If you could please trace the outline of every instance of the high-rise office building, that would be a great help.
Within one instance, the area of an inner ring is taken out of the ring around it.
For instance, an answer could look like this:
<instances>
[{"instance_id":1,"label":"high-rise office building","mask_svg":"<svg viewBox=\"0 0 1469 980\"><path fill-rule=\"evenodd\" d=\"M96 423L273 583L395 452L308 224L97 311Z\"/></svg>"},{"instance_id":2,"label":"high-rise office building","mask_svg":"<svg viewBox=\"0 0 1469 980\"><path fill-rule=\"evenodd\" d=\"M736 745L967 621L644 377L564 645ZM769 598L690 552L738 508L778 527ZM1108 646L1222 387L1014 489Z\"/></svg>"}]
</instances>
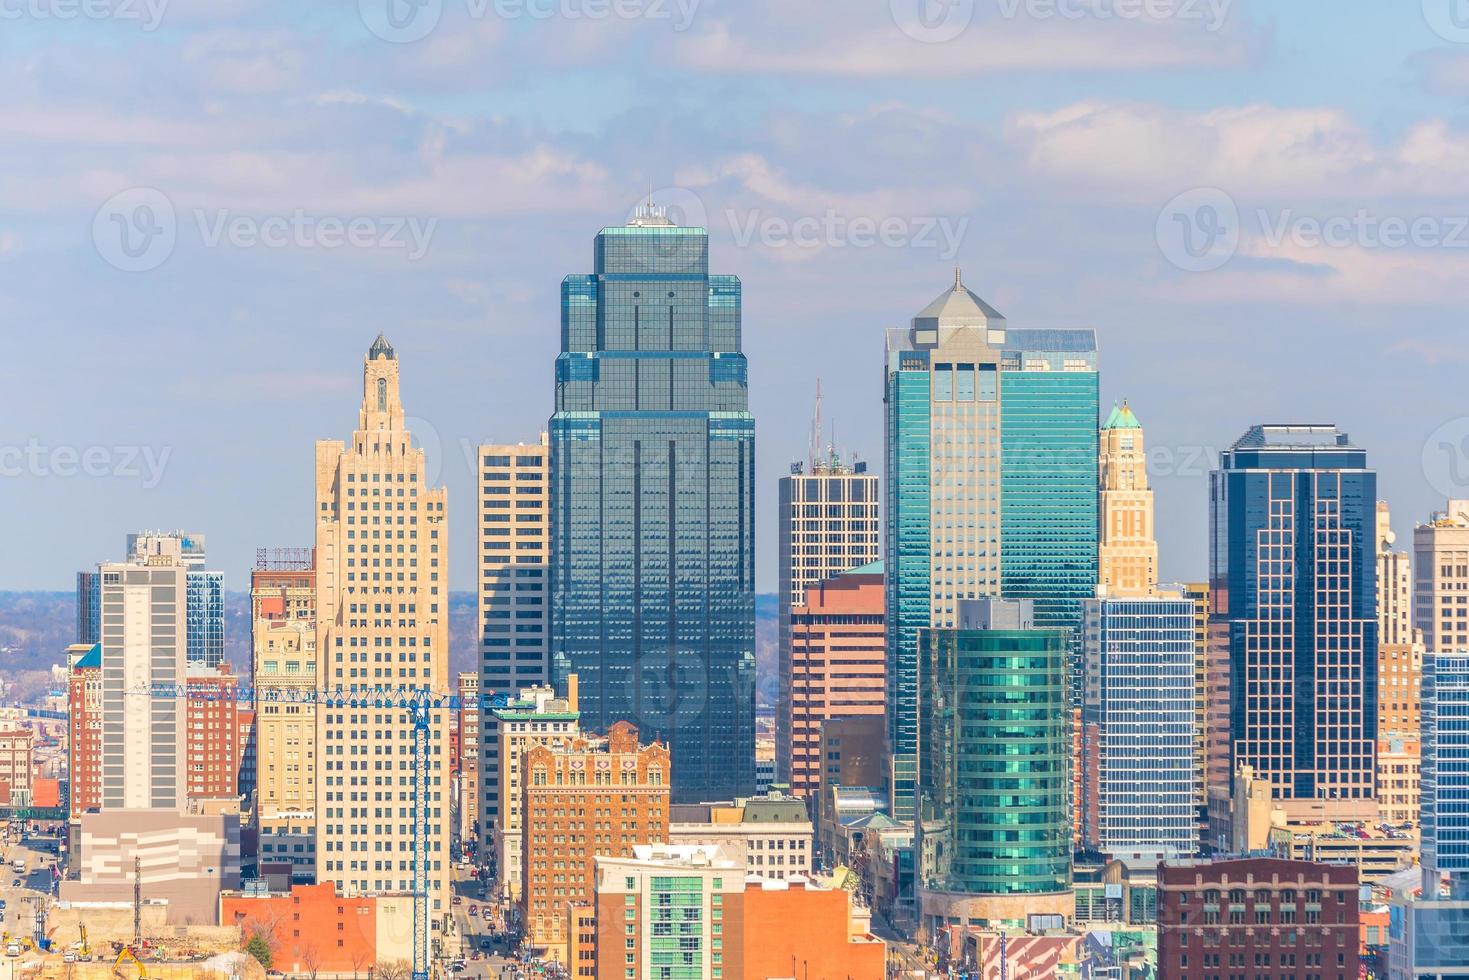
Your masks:
<instances>
[{"instance_id":1,"label":"high-rise office building","mask_svg":"<svg viewBox=\"0 0 1469 980\"><path fill-rule=\"evenodd\" d=\"M1170 586L1168 591L1174 592L1192 602L1194 607L1194 634L1195 650L1194 683L1195 711L1194 727L1195 747L1195 792L1202 830L1207 802L1207 787L1211 687L1209 680L1209 589L1207 583L1193 582ZM1227 697L1224 697L1220 712L1225 728L1225 737L1222 741L1227 746Z\"/></svg>"},{"instance_id":2,"label":"high-rise office building","mask_svg":"<svg viewBox=\"0 0 1469 980\"><path fill-rule=\"evenodd\" d=\"M100 674L101 678L101 809L184 809L185 799L186 653L187 649L186 570L175 554L162 553L129 562L100 564L101 590Z\"/></svg>"},{"instance_id":3,"label":"high-rise office building","mask_svg":"<svg viewBox=\"0 0 1469 980\"><path fill-rule=\"evenodd\" d=\"M251 577L252 639L252 674L256 719L254 763L260 863L289 863L294 881L310 881L314 877L317 749L317 705L314 694L318 680L314 561L310 549L259 549Z\"/></svg>"},{"instance_id":4,"label":"high-rise office building","mask_svg":"<svg viewBox=\"0 0 1469 980\"><path fill-rule=\"evenodd\" d=\"M794 784L793 769L803 763L795 758L815 752L814 730L809 744L797 747L793 742L793 691L807 682L794 665L791 621L793 608L806 603L806 590L815 584L880 559L879 522L881 504L876 474L867 474L866 463L843 464L833 453L793 465L791 473L779 480L778 538L779 542L778 625L778 666L780 685L776 732L776 779L782 783Z\"/></svg>"},{"instance_id":5,"label":"high-rise office building","mask_svg":"<svg viewBox=\"0 0 1469 980\"><path fill-rule=\"evenodd\" d=\"M1423 634L1422 639L1427 651L1431 653L1469 651L1469 500L1449 500L1444 511L1433 514L1427 522L1416 526L1414 532L1414 624Z\"/></svg>"},{"instance_id":6,"label":"high-rise office building","mask_svg":"<svg viewBox=\"0 0 1469 980\"><path fill-rule=\"evenodd\" d=\"M77 644L96 644L100 638L100 574L94 571L79 571L76 576Z\"/></svg>"},{"instance_id":7,"label":"high-rise office building","mask_svg":"<svg viewBox=\"0 0 1469 980\"><path fill-rule=\"evenodd\" d=\"M873 562L807 586L802 601L791 608L789 630L790 686L786 689L784 679L778 723L788 748L784 754L777 750L777 760L786 755L785 780L794 794L804 797L813 796L820 785L822 766L821 727L825 719L883 714L885 710L885 660L883 563Z\"/></svg>"},{"instance_id":8,"label":"high-rise office building","mask_svg":"<svg viewBox=\"0 0 1469 980\"><path fill-rule=\"evenodd\" d=\"M448 666L448 533L445 489L425 487L425 453L413 445L404 420L395 350L380 334L365 357L359 422L350 442L319 440L316 446L316 591L318 688L331 693L317 713L316 879L361 894L411 891L414 885L415 811L422 813L427 833L426 869L431 916L448 910L450 789L447 771L449 710L428 710L426 772L414 762L415 720L411 700L433 697L446 704L451 693Z\"/></svg>"},{"instance_id":9,"label":"high-rise office building","mask_svg":"<svg viewBox=\"0 0 1469 980\"><path fill-rule=\"evenodd\" d=\"M101 808L102 742L102 699L101 646L99 641L71 664L68 677L68 779L69 817L72 822L78 821L82 813ZM100 572L98 582L100 592Z\"/></svg>"},{"instance_id":10,"label":"high-rise office building","mask_svg":"<svg viewBox=\"0 0 1469 980\"><path fill-rule=\"evenodd\" d=\"M1086 847L1133 865L1154 865L1161 860L1192 856L1198 848L1199 829L1195 755L1195 605L1190 599L1153 596L1089 600L1085 605L1083 633L1084 679L1082 718L1082 841Z\"/></svg>"},{"instance_id":11,"label":"high-rise office building","mask_svg":"<svg viewBox=\"0 0 1469 980\"><path fill-rule=\"evenodd\" d=\"M1388 503L1378 500L1376 507L1377 600L1379 641L1377 658L1378 708L1377 798L1382 821L1397 824L1416 822L1419 810L1421 755L1419 703L1424 646L1421 632L1412 626L1413 578L1409 553L1392 549L1395 540Z\"/></svg>"},{"instance_id":12,"label":"high-rise office building","mask_svg":"<svg viewBox=\"0 0 1469 980\"><path fill-rule=\"evenodd\" d=\"M1009 328L1004 317L956 280L955 285L914 316L910 327L887 330L885 387L886 517L889 785L895 819L912 819L918 768L918 636L921 629L954 627L960 601L990 596L1033 599L1037 626L1078 629L1082 601L1093 596L1097 586L1098 384L1095 335L1092 330L1030 330ZM1072 695L1079 692L1078 663L1073 662Z\"/></svg>"},{"instance_id":13,"label":"high-rise office building","mask_svg":"<svg viewBox=\"0 0 1469 980\"><path fill-rule=\"evenodd\" d=\"M632 720L645 736L670 742L678 802L748 796L755 786L754 517L754 420L748 410L746 360L741 351L741 284L736 277L709 274L707 231L676 226L650 204L627 225L604 228L596 237L594 273L566 277L562 287L562 351L556 363L556 411L551 421L552 673L558 689L570 672L579 674L583 727L605 731L615 720Z\"/></svg>"},{"instance_id":14,"label":"high-rise office building","mask_svg":"<svg viewBox=\"0 0 1469 980\"><path fill-rule=\"evenodd\" d=\"M459 747L459 769L457 775L456 797L458 804L458 822L456 832L462 844L472 845L477 834L479 817L480 749L480 728L479 691L480 675L476 672L464 672L457 675L457 716Z\"/></svg>"},{"instance_id":15,"label":"high-rise office building","mask_svg":"<svg viewBox=\"0 0 1469 980\"><path fill-rule=\"evenodd\" d=\"M966 600L960 604L955 628L925 629L920 634L922 693L919 814L915 824L921 925L931 943L947 923L996 924L1042 913L1070 916L1074 908L1072 885L1072 819L1069 788L1068 664L1071 635L1069 629L1036 627L1030 601Z\"/></svg>"},{"instance_id":16,"label":"high-rise office building","mask_svg":"<svg viewBox=\"0 0 1469 980\"><path fill-rule=\"evenodd\" d=\"M1256 425L1221 455L1220 467L1211 474L1211 583L1214 619L1227 627L1230 699L1231 777L1240 764L1250 764L1278 799L1370 800L1374 792L1377 731L1376 473L1368 468L1366 455L1332 425Z\"/></svg>"},{"instance_id":17,"label":"high-rise office building","mask_svg":"<svg viewBox=\"0 0 1469 980\"><path fill-rule=\"evenodd\" d=\"M1406 645L1412 643L1414 638L1412 622L1412 597L1413 581L1410 556L1407 552L1392 550L1397 537L1391 527L1391 517L1388 505L1384 500L1376 503L1376 520L1377 603L1379 626L1379 644Z\"/></svg>"},{"instance_id":18,"label":"high-rise office building","mask_svg":"<svg viewBox=\"0 0 1469 980\"><path fill-rule=\"evenodd\" d=\"M214 668L224 662L224 646L223 573L208 570L204 535L180 531L168 532L149 531L127 535L127 556L129 560L143 560L150 556L172 554L186 568L186 590L187 658L189 663Z\"/></svg>"},{"instance_id":19,"label":"high-rise office building","mask_svg":"<svg viewBox=\"0 0 1469 980\"><path fill-rule=\"evenodd\" d=\"M1143 428L1125 400L1120 407L1115 406L1100 430L1099 487L1099 528L1098 561L1100 594L1107 597L1151 596L1155 593L1158 575L1158 549L1154 531L1153 491L1149 488Z\"/></svg>"},{"instance_id":20,"label":"high-rise office building","mask_svg":"<svg viewBox=\"0 0 1469 980\"><path fill-rule=\"evenodd\" d=\"M246 747L243 736L249 729L242 722L241 715L252 710L242 700L238 679L224 664L214 669L195 664L189 667L186 679L187 698L185 764L186 795L189 800L237 800L239 796L240 774Z\"/></svg>"},{"instance_id":21,"label":"high-rise office building","mask_svg":"<svg viewBox=\"0 0 1469 980\"><path fill-rule=\"evenodd\" d=\"M1431 894L1428 884L1445 875L1449 878L1451 896L1460 900L1469 899L1469 655L1440 653L1428 657L1424 666L1423 689L1424 694L1422 792L1422 857L1425 898Z\"/></svg>"},{"instance_id":22,"label":"high-rise office building","mask_svg":"<svg viewBox=\"0 0 1469 980\"><path fill-rule=\"evenodd\" d=\"M549 628L549 451L544 433L539 444L490 444L479 446L477 474L478 585L480 632L480 688L486 695L513 694L521 689L547 683Z\"/></svg>"}]
</instances>

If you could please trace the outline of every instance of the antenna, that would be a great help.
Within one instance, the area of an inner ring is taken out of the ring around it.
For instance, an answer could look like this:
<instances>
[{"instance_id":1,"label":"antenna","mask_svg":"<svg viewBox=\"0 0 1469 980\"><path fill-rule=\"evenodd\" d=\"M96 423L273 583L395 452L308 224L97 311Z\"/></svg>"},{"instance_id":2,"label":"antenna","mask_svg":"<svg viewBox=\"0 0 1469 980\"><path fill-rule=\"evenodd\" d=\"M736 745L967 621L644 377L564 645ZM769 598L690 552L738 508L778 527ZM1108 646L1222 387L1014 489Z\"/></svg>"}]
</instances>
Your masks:
<instances>
[{"instance_id":1,"label":"antenna","mask_svg":"<svg viewBox=\"0 0 1469 980\"><path fill-rule=\"evenodd\" d=\"M814 475L817 469L817 465L822 456L821 438L822 434L821 413L822 398L821 385L821 380L818 376L816 383L816 392L814 414L808 441L808 459L810 470Z\"/></svg>"}]
</instances>

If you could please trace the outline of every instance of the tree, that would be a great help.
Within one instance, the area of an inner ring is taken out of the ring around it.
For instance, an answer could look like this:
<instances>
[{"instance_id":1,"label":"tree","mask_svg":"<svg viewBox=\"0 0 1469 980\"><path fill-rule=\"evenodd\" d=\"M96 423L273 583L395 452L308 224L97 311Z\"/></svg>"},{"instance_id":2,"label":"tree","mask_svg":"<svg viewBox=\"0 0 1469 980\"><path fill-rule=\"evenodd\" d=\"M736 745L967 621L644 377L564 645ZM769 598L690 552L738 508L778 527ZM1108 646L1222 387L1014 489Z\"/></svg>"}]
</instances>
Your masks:
<instances>
[{"instance_id":1,"label":"tree","mask_svg":"<svg viewBox=\"0 0 1469 980\"><path fill-rule=\"evenodd\" d=\"M375 975L379 980L409 980L412 972L410 964L402 960L395 960L379 963Z\"/></svg>"},{"instance_id":2,"label":"tree","mask_svg":"<svg viewBox=\"0 0 1469 980\"><path fill-rule=\"evenodd\" d=\"M270 944L262 934L256 932L251 935L245 946L245 951L259 962L263 968L270 970L273 959Z\"/></svg>"}]
</instances>

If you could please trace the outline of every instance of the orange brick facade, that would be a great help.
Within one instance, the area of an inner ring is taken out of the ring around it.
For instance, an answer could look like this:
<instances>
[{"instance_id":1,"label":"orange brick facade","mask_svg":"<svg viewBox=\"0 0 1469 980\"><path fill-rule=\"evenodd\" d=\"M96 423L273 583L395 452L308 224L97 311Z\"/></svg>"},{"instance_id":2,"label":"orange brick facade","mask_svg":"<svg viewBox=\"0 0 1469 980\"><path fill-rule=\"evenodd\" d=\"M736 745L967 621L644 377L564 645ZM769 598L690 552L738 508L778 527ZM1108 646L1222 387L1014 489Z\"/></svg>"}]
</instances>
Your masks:
<instances>
[{"instance_id":1,"label":"orange brick facade","mask_svg":"<svg viewBox=\"0 0 1469 980\"><path fill-rule=\"evenodd\" d=\"M791 744L790 779L792 794L809 798L819 791L821 779L820 729L824 719L884 714L885 708L885 651L883 575L846 573L807 587L804 604L791 608L791 675L789 697Z\"/></svg>"},{"instance_id":2,"label":"orange brick facade","mask_svg":"<svg viewBox=\"0 0 1469 980\"><path fill-rule=\"evenodd\" d=\"M603 746L581 737L561 751L537 744L525 753L522 771L523 828L521 913L530 944L558 951L563 962L568 953L568 907L593 898L596 856L631 856L634 845L667 842L669 819L670 753L664 744L639 745L637 729L625 721L613 725Z\"/></svg>"},{"instance_id":3,"label":"orange brick facade","mask_svg":"<svg viewBox=\"0 0 1469 980\"><path fill-rule=\"evenodd\" d=\"M795 883L787 889L768 889L753 883L747 885L743 898L741 944L744 979L799 976L805 980L881 980L885 973L885 944L870 935L851 935L851 895L843 889L806 889Z\"/></svg>"},{"instance_id":4,"label":"orange brick facade","mask_svg":"<svg viewBox=\"0 0 1469 980\"><path fill-rule=\"evenodd\" d=\"M90 654L70 670L68 681L69 814L73 821L89 810L98 810L101 805L101 679L100 658Z\"/></svg>"},{"instance_id":5,"label":"orange brick facade","mask_svg":"<svg viewBox=\"0 0 1469 980\"><path fill-rule=\"evenodd\" d=\"M185 779L187 796L191 799L228 798L238 796L239 776L246 742L242 735L249 733L248 717L242 724L242 705L238 698L238 679L222 666L217 672L191 674L187 679L188 692Z\"/></svg>"},{"instance_id":6,"label":"orange brick facade","mask_svg":"<svg viewBox=\"0 0 1469 980\"><path fill-rule=\"evenodd\" d=\"M271 946L274 967L290 975L305 975L366 972L377 964L377 899L338 896L333 883L294 886L290 894L261 897L230 895L221 896L220 924L240 926L246 937L257 933L266 937Z\"/></svg>"}]
</instances>

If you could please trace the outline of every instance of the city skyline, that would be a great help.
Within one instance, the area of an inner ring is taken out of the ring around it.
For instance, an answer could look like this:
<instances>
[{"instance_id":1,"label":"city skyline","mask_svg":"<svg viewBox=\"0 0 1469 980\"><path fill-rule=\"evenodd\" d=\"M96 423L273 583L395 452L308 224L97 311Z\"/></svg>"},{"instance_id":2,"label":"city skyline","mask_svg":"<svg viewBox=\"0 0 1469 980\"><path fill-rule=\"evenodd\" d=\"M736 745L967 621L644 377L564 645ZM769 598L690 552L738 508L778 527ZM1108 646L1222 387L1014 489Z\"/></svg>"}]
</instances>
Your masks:
<instances>
[{"instance_id":1,"label":"city skyline","mask_svg":"<svg viewBox=\"0 0 1469 980\"><path fill-rule=\"evenodd\" d=\"M834 22L820 11L708 0L689 24L636 22L588 39L574 22L474 20L449 3L434 34L405 45L377 39L350 8L309 17L264 0L205 5L177 0L157 25L16 21L5 38L27 56L8 63L17 172L0 237L16 360L33 367L14 380L15 437L5 440L5 505L32 514L17 542L37 563L0 569L0 587L65 589L108 529L182 524L206 532L228 588L242 591L255 547L309 535L293 479L310 450L281 442L280 432L340 429L338 364L381 329L424 364L415 405L434 462L455 499L469 499L474 475L461 446L534 437L551 408L543 383L555 345L554 304L561 273L578 265L596 228L621 219L647 193L704 219L725 269L749 282L746 315L756 417L807 419L817 375L840 443L876 462L881 449L865 333L898 324L961 263L971 284L1019 323L1094 327L1112 356L1100 401L1130 400L1153 421L1152 444L1172 455L1155 479L1164 580L1203 576L1207 456L1257 419L1337 419L1378 461L1402 537L1444 498L1461 435L1452 383L1463 362L1455 341L1459 248L1273 245L1264 233L1290 218L1453 219L1460 171L1455 72L1465 51L1417 12L1232 3L1223 23L1091 23L1035 17L978 21L945 45L908 38L882 3ZM1209 273L1177 269L1155 241L1156 223L1172 196L1197 187L1220 187L1237 204L1245 230L1235 260ZM152 270L127 273L99 254L92 223L110 197L129 188L156 188L172 205L178 230L170 256ZM220 222L292 215L404 220L401 250L253 246ZM935 229L932 247L826 245L827 210L841 217L916 219L970 220L955 250ZM803 430L770 426L760 443L758 512L771 513L774 476L805 452ZM46 397L146 376L102 414ZM221 508L221 490L255 476L282 489L267 507ZM758 591L775 591L773 527L761 527ZM569 76L543 52L576 42L589 61ZM803 248L776 233L815 218L820 243ZM246 122L223 137L207 106L229 104ZM439 222L417 261L406 220ZM219 416L247 411L258 423L215 439ZM976 161L920 180L920 158ZM103 477L71 476L87 449L100 450ZM183 346L161 377L152 354L172 339ZM989 78L982 101L943 79ZM450 580L469 584L470 553L456 549ZM673 53L679 37L714 48L718 57ZM687 106L728 97L717 124ZM1345 394L1370 385L1379 396L1370 413ZM1248 372L1260 381L1244 394L1220 380ZM1418 197L1398 195L1392 174L1408 170ZM206 400L216 411L174 412L173 400ZM718 40L765 55L741 65ZM1016 56L1001 65L981 56L995 42ZM476 72L479 54L515 70ZM794 51L831 53L803 70ZM1338 352L1330 370L1313 359L1325 344ZM1310 43L1323 22L1333 26L1332 45ZM1412 329L1378 329L1406 309ZM291 366L254 357L291 348ZM665 58L618 59L625 45ZM628 136L646 118L674 121ZM130 100L147 89L153 110Z\"/></svg>"}]
</instances>

